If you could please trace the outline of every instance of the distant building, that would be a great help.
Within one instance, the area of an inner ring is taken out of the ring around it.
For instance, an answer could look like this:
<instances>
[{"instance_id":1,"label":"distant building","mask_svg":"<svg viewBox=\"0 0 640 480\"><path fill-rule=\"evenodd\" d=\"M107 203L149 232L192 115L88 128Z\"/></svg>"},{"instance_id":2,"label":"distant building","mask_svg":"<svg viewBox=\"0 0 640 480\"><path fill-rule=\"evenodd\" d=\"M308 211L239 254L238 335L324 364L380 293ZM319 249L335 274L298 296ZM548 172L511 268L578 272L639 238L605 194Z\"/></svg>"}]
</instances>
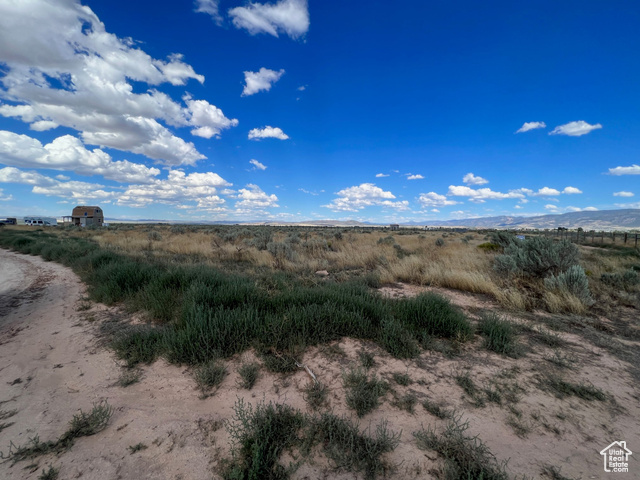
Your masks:
<instances>
[{"instance_id":1,"label":"distant building","mask_svg":"<svg viewBox=\"0 0 640 480\"><path fill-rule=\"evenodd\" d=\"M52 217L24 217L21 223L19 220L17 224L23 224L29 226L57 226L57 219Z\"/></svg>"},{"instance_id":2,"label":"distant building","mask_svg":"<svg viewBox=\"0 0 640 480\"><path fill-rule=\"evenodd\" d=\"M390 228L392 231L395 230L399 230L399 224L390 224Z\"/></svg>"},{"instance_id":3,"label":"distant building","mask_svg":"<svg viewBox=\"0 0 640 480\"><path fill-rule=\"evenodd\" d=\"M73 210L70 219L70 223L76 226L89 226L94 225L99 226L103 226L104 222L104 214L101 208L97 206L76 206ZM65 224L69 218L70 217L65 217Z\"/></svg>"}]
</instances>

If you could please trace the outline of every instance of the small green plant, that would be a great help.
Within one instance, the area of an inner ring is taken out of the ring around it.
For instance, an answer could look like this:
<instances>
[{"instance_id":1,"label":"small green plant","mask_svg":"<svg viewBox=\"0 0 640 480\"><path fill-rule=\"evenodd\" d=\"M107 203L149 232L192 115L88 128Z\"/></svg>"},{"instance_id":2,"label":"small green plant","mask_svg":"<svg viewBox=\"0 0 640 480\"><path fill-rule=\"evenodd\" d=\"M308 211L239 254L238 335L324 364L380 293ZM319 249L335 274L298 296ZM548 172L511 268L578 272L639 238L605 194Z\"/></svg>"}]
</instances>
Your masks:
<instances>
[{"instance_id":1,"label":"small green plant","mask_svg":"<svg viewBox=\"0 0 640 480\"><path fill-rule=\"evenodd\" d=\"M259 377L260 373L260 368L259 364L255 363L243 363L238 369L238 373L240 377L238 383L241 388L244 388L249 390L252 389Z\"/></svg>"},{"instance_id":2,"label":"small green plant","mask_svg":"<svg viewBox=\"0 0 640 480\"><path fill-rule=\"evenodd\" d=\"M552 392L559 398L564 398L568 396L574 396L589 401L597 400L598 401L606 401L608 398L604 391L590 384L580 383L572 383L564 380L555 374L549 373L538 379L538 383L542 388Z\"/></svg>"},{"instance_id":3,"label":"small green plant","mask_svg":"<svg viewBox=\"0 0 640 480\"><path fill-rule=\"evenodd\" d=\"M84 436L90 436L98 433L105 429L113 413L113 408L105 401L94 404L90 412L86 413L81 410L78 414L74 415L69 424L67 431L60 436L56 441L41 442L38 435L28 439L28 443L25 445L17 446L11 442L7 456L0 452L0 458L6 458L11 459L14 463L23 460L36 457L50 453L60 453L69 449L75 444L75 439Z\"/></svg>"},{"instance_id":4,"label":"small green plant","mask_svg":"<svg viewBox=\"0 0 640 480\"><path fill-rule=\"evenodd\" d=\"M578 298L583 304L588 306L592 305L594 301L591 296L588 279L583 269L580 265L571 265L566 271L562 272L555 276L553 275L544 279L544 285L548 290L569 293Z\"/></svg>"},{"instance_id":5,"label":"small green plant","mask_svg":"<svg viewBox=\"0 0 640 480\"><path fill-rule=\"evenodd\" d=\"M393 468L385 462L383 455L394 450L399 443L401 433L395 433L389 430L386 422L379 423L372 435L371 428L361 431L358 424L332 414L325 413L311 421L308 442L309 446L319 441L322 445L326 456L333 461L337 469L355 473L362 472L367 480L374 479L380 474L384 475Z\"/></svg>"},{"instance_id":6,"label":"small green plant","mask_svg":"<svg viewBox=\"0 0 640 480\"><path fill-rule=\"evenodd\" d=\"M287 405L271 403L267 404L261 403L254 408L250 405L246 405L241 398L234 406L234 419L226 425L232 441L232 461L227 461L223 473L223 478L230 480L243 479L287 479L290 473L287 468L278 462L281 454L301 444L300 431L305 424L305 418L300 412Z\"/></svg>"},{"instance_id":7,"label":"small green plant","mask_svg":"<svg viewBox=\"0 0 640 480\"><path fill-rule=\"evenodd\" d=\"M358 354L362 367L368 370L375 366L375 360L373 354L363 350L362 350L358 352Z\"/></svg>"},{"instance_id":8,"label":"small green plant","mask_svg":"<svg viewBox=\"0 0 640 480\"><path fill-rule=\"evenodd\" d=\"M520 355L520 349L516 342L515 330L511 323L503 319L494 313L483 314L480 324L480 331L485 337L484 345L487 349L503 355L516 358Z\"/></svg>"},{"instance_id":9,"label":"small green plant","mask_svg":"<svg viewBox=\"0 0 640 480\"><path fill-rule=\"evenodd\" d=\"M501 251L503 249L500 245L489 242L485 242L479 245L476 247L484 251L489 252Z\"/></svg>"},{"instance_id":10,"label":"small green plant","mask_svg":"<svg viewBox=\"0 0 640 480\"><path fill-rule=\"evenodd\" d=\"M531 431L531 427L520 418L514 415L510 415L507 420L507 424L512 427L517 436L521 438L526 438Z\"/></svg>"},{"instance_id":11,"label":"small green plant","mask_svg":"<svg viewBox=\"0 0 640 480\"><path fill-rule=\"evenodd\" d=\"M142 376L141 371L137 369L127 369L123 371L118 379L117 384L121 387L125 388L129 386L139 382Z\"/></svg>"},{"instance_id":12,"label":"small green plant","mask_svg":"<svg viewBox=\"0 0 640 480\"><path fill-rule=\"evenodd\" d=\"M415 394L409 393L401 396L396 397L392 404L397 408L404 410L411 414L413 414L415 406L418 400Z\"/></svg>"},{"instance_id":13,"label":"small green plant","mask_svg":"<svg viewBox=\"0 0 640 480\"><path fill-rule=\"evenodd\" d=\"M566 271L572 266L577 265L580 254L578 247L567 240L556 242L550 238L540 236L529 238L523 241L514 241L505 246L503 255L497 256L495 260L495 269L502 274L509 274L518 273L525 276L537 278L545 278L551 275L556 275Z\"/></svg>"},{"instance_id":14,"label":"small green plant","mask_svg":"<svg viewBox=\"0 0 640 480\"><path fill-rule=\"evenodd\" d=\"M41 475L38 476L38 480L55 480L58 478L59 474L59 469L55 468L51 465L50 464L47 470L43 469Z\"/></svg>"},{"instance_id":15,"label":"small green plant","mask_svg":"<svg viewBox=\"0 0 640 480\"><path fill-rule=\"evenodd\" d=\"M576 358L569 354L563 354L558 350L554 350L553 353L544 357L545 360L561 368L571 369L575 369Z\"/></svg>"},{"instance_id":16,"label":"small green plant","mask_svg":"<svg viewBox=\"0 0 640 480\"><path fill-rule=\"evenodd\" d=\"M434 450L444 458L445 464L442 478L452 479L509 480L506 471L506 462L498 462L487 446L476 436L471 437L464 434L469 427L468 421L463 423L460 416L451 418L442 434L438 434L430 428L421 430L413 433L419 449L426 450Z\"/></svg>"},{"instance_id":17,"label":"small green plant","mask_svg":"<svg viewBox=\"0 0 640 480\"><path fill-rule=\"evenodd\" d=\"M194 375L196 382L204 394L206 392L216 387L218 388L228 373L227 367L214 359L200 366L195 370Z\"/></svg>"},{"instance_id":18,"label":"small green plant","mask_svg":"<svg viewBox=\"0 0 640 480\"><path fill-rule=\"evenodd\" d=\"M319 382L310 382L304 389L304 398L312 410L316 411L326 404L327 400L328 391L328 387L323 384Z\"/></svg>"},{"instance_id":19,"label":"small green plant","mask_svg":"<svg viewBox=\"0 0 640 480\"><path fill-rule=\"evenodd\" d=\"M134 445L128 447L129 450L131 455L132 455L140 451L144 450L148 448L146 444L140 442Z\"/></svg>"},{"instance_id":20,"label":"small green plant","mask_svg":"<svg viewBox=\"0 0 640 480\"><path fill-rule=\"evenodd\" d=\"M542 466L541 470L541 474L546 477L552 480L574 480L561 474L561 468L553 466L547 464Z\"/></svg>"},{"instance_id":21,"label":"small green plant","mask_svg":"<svg viewBox=\"0 0 640 480\"><path fill-rule=\"evenodd\" d=\"M427 399L422 402L422 406L430 413L440 419L445 419L453 417L453 412L444 408L442 405L433 402Z\"/></svg>"},{"instance_id":22,"label":"small green plant","mask_svg":"<svg viewBox=\"0 0 640 480\"><path fill-rule=\"evenodd\" d=\"M437 238L435 242L435 244L437 247L441 247L445 245L445 242L443 238Z\"/></svg>"},{"instance_id":23,"label":"small green plant","mask_svg":"<svg viewBox=\"0 0 640 480\"><path fill-rule=\"evenodd\" d=\"M463 390L473 401L476 407L483 407L485 404L485 400L480 391L471 377L469 371L464 373L455 375L456 382Z\"/></svg>"},{"instance_id":24,"label":"small green plant","mask_svg":"<svg viewBox=\"0 0 640 480\"><path fill-rule=\"evenodd\" d=\"M381 397L385 395L389 388L388 382L380 380L374 375L369 379L365 371L359 370L352 370L343 375L343 383L347 391L346 400L347 404L351 409L355 410L358 417L362 417L379 406Z\"/></svg>"},{"instance_id":25,"label":"small green plant","mask_svg":"<svg viewBox=\"0 0 640 480\"><path fill-rule=\"evenodd\" d=\"M395 372L392 375L392 376L394 380L398 385L407 386L414 382L410 379L410 377L407 373L403 373Z\"/></svg>"}]
</instances>

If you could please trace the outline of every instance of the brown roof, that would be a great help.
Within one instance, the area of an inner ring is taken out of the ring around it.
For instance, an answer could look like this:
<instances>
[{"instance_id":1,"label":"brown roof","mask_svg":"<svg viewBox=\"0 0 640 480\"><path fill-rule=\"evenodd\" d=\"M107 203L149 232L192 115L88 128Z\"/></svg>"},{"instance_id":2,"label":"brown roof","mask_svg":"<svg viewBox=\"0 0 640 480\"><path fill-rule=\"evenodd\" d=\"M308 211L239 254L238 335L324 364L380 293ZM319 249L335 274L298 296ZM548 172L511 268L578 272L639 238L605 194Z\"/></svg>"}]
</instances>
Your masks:
<instances>
[{"instance_id":1,"label":"brown roof","mask_svg":"<svg viewBox=\"0 0 640 480\"><path fill-rule=\"evenodd\" d=\"M76 206L72 212L72 217L84 217L86 212L86 217L104 216L102 209L98 206Z\"/></svg>"}]
</instances>

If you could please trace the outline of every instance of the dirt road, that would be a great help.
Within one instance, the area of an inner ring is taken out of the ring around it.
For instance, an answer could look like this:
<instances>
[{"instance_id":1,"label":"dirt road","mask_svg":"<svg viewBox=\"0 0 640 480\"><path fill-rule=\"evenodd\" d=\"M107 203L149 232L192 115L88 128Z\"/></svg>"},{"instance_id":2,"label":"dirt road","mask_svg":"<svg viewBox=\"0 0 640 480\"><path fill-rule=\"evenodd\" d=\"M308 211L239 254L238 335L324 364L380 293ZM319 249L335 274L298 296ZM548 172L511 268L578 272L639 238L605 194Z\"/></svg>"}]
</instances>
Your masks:
<instances>
[{"instance_id":1,"label":"dirt road","mask_svg":"<svg viewBox=\"0 0 640 480\"><path fill-rule=\"evenodd\" d=\"M74 447L60 456L49 455L17 463L6 462L0 463L0 479L36 479L49 464L60 469L60 478L107 479L128 478L171 479L177 478L202 479L212 477L207 452L211 450L203 425L215 419L206 403L197 399L192 380L179 369L160 362L147 370L145 381L125 389L116 385L121 371L111 352L97 345L96 320L119 312L94 306L91 310L78 311L85 288L74 273L65 267L34 257L16 254L0 249L0 403L0 412L17 412L0 423L9 425L0 431L0 451L7 455L10 442L21 446L37 434L42 441L54 440L66 430L69 421L80 409L87 413L95 402L106 400L115 408L109 427L98 435L78 439ZM127 447L143 442L148 448L132 455Z\"/></svg>"}]
</instances>

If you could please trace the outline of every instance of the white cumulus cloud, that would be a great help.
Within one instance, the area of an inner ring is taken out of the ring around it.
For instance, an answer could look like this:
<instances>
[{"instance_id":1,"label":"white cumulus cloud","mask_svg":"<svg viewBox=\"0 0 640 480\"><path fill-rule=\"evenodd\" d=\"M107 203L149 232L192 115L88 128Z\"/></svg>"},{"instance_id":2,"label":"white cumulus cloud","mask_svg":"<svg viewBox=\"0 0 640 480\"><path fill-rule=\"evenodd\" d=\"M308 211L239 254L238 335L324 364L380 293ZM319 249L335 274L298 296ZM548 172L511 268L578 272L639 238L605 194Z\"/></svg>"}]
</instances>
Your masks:
<instances>
[{"instance_id":1,"label":"white cumulus cloud","mask_svg":"<svg viewBox=\"0 0 640 480\"><path fill-rule=\"evenodd\" d=\"M237 197L237 201L235 205L236 209L241 210L263 210L267 208L274 208L279 206L277 196L274 194L269 195L263 191L260 187L254 184L248 184L246 188L240 189Z\"/></svg>"},{"instance_id":2,"label":"white cumulus cloud","mask_svg":"<svg viewBox=\"0 0 640 480\"><path fill-rule=\"evenodd\" d=\"M515 132L516 133L523 133L531 130L543 128L546 128L547 125L543 122L525 122L522 127Z\"/></svg>"},{"instance_id":3,"label":"white cumulus cloud","mask_svg":"<svg viewBox=\"0 0 640 480\"><path fill-rule=\"evenodd\" d=\"M453 196L469 197L470 201L481 203L490 199L521 199L525 196L521 189L520 191L514 190L505 193L494 191L488 188L473 189L467 186L456 186L453 185L449 186L448 195Z\"/></svg>"},{"instance_id":4,"label":"white cumulus cloud","mask_svg":"<svg viewBox=\"0 0 640 480\"><path fill-rule=\"evenodd\" d=\"M564 188L562 192L564 194L582 194L583 192L577 188L576 187L568 186Z\"/></svg>"},{"instance_id":5,"label":"white cumulus cloud","mask_svg":"<svg viewBox=\"0 0 640 480\"><path fill-rule=\"evenodd\" d=\"M382 178L390 176L388 175L390 174L379 173L375 175L377 179L378 178Z\"/></svg>"},{"instance_id":6,"label":"white cumulus cloud","mask_svg":"<svg viewBox=\"0 0 640 480\"><path fill-rule=\"evenodd\" d=\"M614 168L610 168L608 172L609 174L618 176L623 175L640 175L640 165L633 164L633 165L627 167L619 166Z\"/></svg>"},{"instance_id":7,"label":"white cumulus cloud","mask_svg":"<svg viewBox=\"0 0 640 480\"><path fill-rule=\"evenodd\" d=\"M248 139L258 140L265 138L276 138L282 140L286 140L290 137L284 133L283 130L278 127L267 126L263 128L255 128L251 130L248 135Z\"/></svg>"},{"instance_id":8,"label":"white cumulus cloud","mask_svg":"<svg viewBox=\"0 0 640 480\"><path fill-rule=\"evenodd\" d=\"M385 191L371 183L364 183L358 186L353 186L342 190L336 193L337 197L330 204L322 206L335 211L350 211L355 212L370 206L388 207L401 211L409 209L409 201L391 201L396 198L390 191Z\"/></svg>"},{"instance_id":9,"label":"white cumulus cloud","mask_svg":"<svg viewBox=\"0 0 640 480\"><path fill-rule=\"evenodd\" d=\"M223 19L219 12L219 0L195 0L195 12L209 14L212 18L216 24L221 25Z\"/></svg>"},{"instance_id":10,"label":"white cumulus cloud","mask_svg":"<svg viewBox=\"0 0 640 480\"><path fill-rule=\"evenodd\" d=\"M261 33L266 33L278 37L280 33L285 33L294 39L301 37L308 31L310 22L307 0L281 0L274 4L250 3L246 6L229 9L229 14L235 27L241 29L246 29L250 35L255 35Z\"/></svg>"},{"instance_id":11,"label":"white cumulus cloud","mask_svg":"<svg viewBox=\"0 0 640 480\"><path fill-rule=\"evenodd\" d=\"M267 166L266 166L260 162L254 159L251 159L249 163L254 166L253 170L266 170L267 168Z\"/></svg>"},{"instance_id":12,"label":"white cumulus cloud","mask_svg":"<svg viewBox=\"0 0 640 480\"><path fill-rule=\"evenodd\" d=\"M633 197L634 195L634 193L626 191L619 191L621 192L617 192L613 193L613 196L622 197Z\"/></svg>"},{"instance_id":13,"label":"white cumulus cloud","mask_svg":"<svg viewBox=\"0 0 640 480\"><path fill-rule=\"evenodd\" d=\"M166 60L155 59L136 46L133 40L120 38L108 32L105 26L91 9L75 0L52 2L44 0L30 0L18 2L0 2L0 58L4 74L0 80L0 98L11 102L0 104L0 115L19 119L30 124L32 130L43 131L62 126L77 130L85 143L141 154L169 166L194 164L204 157L191 142L186 142L167 127L191 127L194 135L209 138L218 135L221 130L237 125L237 120L227 119L218 108L205 101L183 97L184 105L154 87L163 84L182 86L192 79L201 83L205 80L178 54L170 54ZM133 81L150 86L144 93L134 93Z\"/></svg>"},{"instance_id":14,"label":"white cumulus cloud","mask_svg":"<svg viewBox=\"0 0 640 480\"><path fill-rule=\"evenodd\" d=\"M424 207L438 207L454 205L458 204L459 202L452 200L448 199L445 195L441 195L434 192L427 193L421 193L417 199L420 204Z\"/></svg>"},{"instance_id":15,"label":"white cumulus cloud","mask_svg":"<svg viewBox=\"0 0 640 480\"><path fill-rule=\"evenodd\" d=\"M535 193L531 195L538 196L555 196L560 195L561 192L559 190L545 186L545 187L541 188ZM576 193L578 192L573 192Z\"/></svg>"},{"instance_id":16,"label":"white cumulus cloud","mask_svg":"<svg viewBox=\"0 0 640 480\"><path fill-rule=\"evenodd\" d=\"M476 176L472 173L467 173L463 178L463 182L468 185L481 185L489 183L488 180L478 176Z\"/></svg>"},{"instance_id":17,"label":"white cumulus cloud","mask_svg":"<svg viewBox=\"0 0 640 480\"><path fill-rule=\"evenodd\" d=\"M269 91L274 83L275 83L284 75L285 71L284 69L277 71L262 67L258 72L246 71L244 72L245 78L245 85L241 96L249 96L262 91Z\"/></svg>"},{"instance_id":18,"label":"white cumulus cloud","mask_svg":"<svg viewBox=\"0 0 640 480\"><path fill-rule=\"evenodd\" d=\"M423 175L419 174L409 174L407 177L408 180L413 180L422 179L426 178Z\"/></svg>"},{"instance_id":19,"label":"white cumulus cloud","mask_svg":"<svg viewBox=\"0 0 640 480\"><path fill-rule=\"evenodd\" d=\"M591 125L584 121L580 120L581 121L576 121L570 122L566 124L555 127L548 135L560 135L577 136L581 136L589 133L594 130L603 128L601 124L597 124Z\"/></svg>"},{"instance_id":20,"label":"white cumulus cloud","mask_svg":"<svg viewBox=\"0 0 640 480\"><path fill-rule=\"evenodd\" d=\"M0 163L17 167L36 168L71 171L84 176L100 175L107 179L125 183L132 182L148 183L161 173L158 168L149 168L144 165L130 162L126 160L120 161L113 161L110 155L99 149L90 150L86 149L80 140L70 135L64 135L43 146L37 139L7 131L0 131Z\"/></svg>"}]
</instances>

